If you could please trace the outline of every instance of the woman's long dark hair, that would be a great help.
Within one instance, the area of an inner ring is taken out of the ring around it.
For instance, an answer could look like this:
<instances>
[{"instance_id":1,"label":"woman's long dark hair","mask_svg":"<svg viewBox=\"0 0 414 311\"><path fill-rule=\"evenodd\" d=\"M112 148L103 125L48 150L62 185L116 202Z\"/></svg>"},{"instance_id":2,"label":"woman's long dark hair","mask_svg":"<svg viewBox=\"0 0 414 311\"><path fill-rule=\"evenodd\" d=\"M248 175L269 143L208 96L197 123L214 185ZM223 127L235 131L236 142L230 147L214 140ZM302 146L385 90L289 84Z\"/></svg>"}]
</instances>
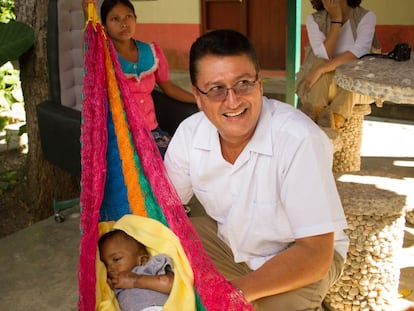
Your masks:
<instances>
[{"instance_id":1,"label":"woman's long dark hair","mask_svg":"<svg viewBox=\"0 0 414 311\"><path fill-rule=\"evenodd\" d=\"M313 8L318 11L320 11L325 9L321 0L310 0L311 3ZM363 0L347 0L347 5L353 8L354 8L360 5L362 1Z\"/></svg>"}]
</instances>

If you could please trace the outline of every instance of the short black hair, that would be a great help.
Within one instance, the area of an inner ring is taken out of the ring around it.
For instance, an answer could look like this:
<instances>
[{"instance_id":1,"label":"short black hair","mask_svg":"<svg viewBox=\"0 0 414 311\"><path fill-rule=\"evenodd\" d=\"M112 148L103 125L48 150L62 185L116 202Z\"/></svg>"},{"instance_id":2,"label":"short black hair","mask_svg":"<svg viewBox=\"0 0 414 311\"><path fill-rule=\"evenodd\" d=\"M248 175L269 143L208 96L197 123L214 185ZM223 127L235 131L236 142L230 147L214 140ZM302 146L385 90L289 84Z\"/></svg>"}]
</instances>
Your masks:
<instances>
[{"instance_id":1,"label":"short black hair","mask_svg":"<svg viewBox=\"0 0 414 311\"><path fill-rule=\"evenodd\" d=\"M135 10L133 4L128 0L104 0L100 8L100 12L102 24L104 25L106 24L106 20L109 13L112 10L114 6L118 4L122 4L126 6L132 10L135 17L136 17Z\"/></svg>"},{"instance_id":2,"label":"short black hair","mask_svg":"<svg viewBox=\"0 0 414 311\"><path fill-rule=\"evenodd\" d=\"M323 5L322 0L310 0L311 3L313 8L318 11L320 11L325 9ZM360 5L362 0L347 0L347 5L353 8L354 8Z\"/></svg>"},{"instance_id":3,"label":"short black hair","mask_svg":"<svg viewBox=\"0 0 414 311\"><path fill-rule=\"evenodd\" d=\"M99 250L101 250L104 244L109 240L110 240L115 237L122 237L132 242L137 245L137 250L146 250L146 246L141 243L123 231L118 229L114 229L116 230L109 231L104 234L99 238L98 242L98 246Z\"/></svg>"},{"instance_id":4,"label":"short black hair","mask_svg":"<svg viewBox=\"0 0 414 311\"><path fill-rule=\"evenodd\" d=\"M200 59L206 56L211 55L225 56L244 55L248 56L254 65L258 73L259 69L259 64L254 46L248 38L238 31L227 29L218 29L206 33L199 37L192 45L190 50L189 65L190 76L192 84L196 86L198 71L197 65Z\"/></svg>"}]
</instances>

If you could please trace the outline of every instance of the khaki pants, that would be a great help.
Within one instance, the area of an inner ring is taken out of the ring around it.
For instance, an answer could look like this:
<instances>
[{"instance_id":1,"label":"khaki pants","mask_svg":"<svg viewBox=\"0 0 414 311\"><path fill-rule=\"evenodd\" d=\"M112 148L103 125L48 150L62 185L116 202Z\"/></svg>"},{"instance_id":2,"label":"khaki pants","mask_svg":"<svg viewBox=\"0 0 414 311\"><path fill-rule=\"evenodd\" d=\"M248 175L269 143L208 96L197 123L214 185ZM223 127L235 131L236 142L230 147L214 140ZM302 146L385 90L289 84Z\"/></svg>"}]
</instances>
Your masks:
<instances>
[{"instance_id":1,"label":"khaki pants","mask_svg":"<svg viewBox=\"0 0 414 311\"><path fill-rule=\"evenodd\" d=\"M343 264L343 260L340 255L335 252L335 256L330 270L325 278L317 282L302 288L281 294L262 298L252 302L255 310L266 311L278 311L323 310L322 305L323 300L328 290L339 277L342 272ZM201 216L190 218L198 233L205 249L226 279L231 280L251 272L251 269L244 263L235 263L232 252L228 246L217 237L217 223L208 216Z\"/></svg>"},{"instance_id":2,"label":"khaki pants","mask_svg":"<svg viewBox=\"0 0 414 311\"><path fill-rule=\"evenodd\" d=\"M351 92L340 87L333 80L335 72L334 71L323 74L320 78L313 86L310 90L306 91L304 76L306 76L306 72L302 73L298 79L296 87L296 90L301 103L301 110L307 114L312 119L317 123L319 114L325 109L330 109L333 113L343 116L346 120L351 117L354 105L370 104L376 101L371 97ZM312 70L322 63L326 62L326 60L319 58L313 58L313 63L310 70Z\"/></svg>"}]
</instances>

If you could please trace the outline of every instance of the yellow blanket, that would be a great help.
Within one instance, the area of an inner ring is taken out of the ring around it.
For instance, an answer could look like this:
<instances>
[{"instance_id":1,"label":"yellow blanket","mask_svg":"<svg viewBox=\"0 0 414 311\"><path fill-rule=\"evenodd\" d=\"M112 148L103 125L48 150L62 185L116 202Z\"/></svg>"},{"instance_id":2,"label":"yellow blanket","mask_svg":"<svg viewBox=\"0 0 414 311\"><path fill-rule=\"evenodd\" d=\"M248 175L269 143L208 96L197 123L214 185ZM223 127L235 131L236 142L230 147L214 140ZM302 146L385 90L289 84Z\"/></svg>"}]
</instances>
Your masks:
<instances>
[{"instance_id":1,"label":"yellow blanket","mask_svg":"<svg viewBox=\"0 0 414 311\"><path fill-rule=\"evenodd\" d=\"M193 273L189 262L182 248L179 240L173 232L161 223L150 218L146 217L131 215L126 215L116 222L101 222L99 225L99 236L113 229L118 229L122 230L146 246L151 256L160 253L164 253L170 257L173 263L174 275L174 281L172 290L168 299L163 308L166 311L179 309L185 311L191 311L196 310L195 294L193 284ZM99 259L98 249L97 251L96 274L97 278L96 295L96 304L97 310L104 311L120 311L119 306L114 293L109 286L107 282L106 269L104 265Z\"/></svg>"}]
</instances>

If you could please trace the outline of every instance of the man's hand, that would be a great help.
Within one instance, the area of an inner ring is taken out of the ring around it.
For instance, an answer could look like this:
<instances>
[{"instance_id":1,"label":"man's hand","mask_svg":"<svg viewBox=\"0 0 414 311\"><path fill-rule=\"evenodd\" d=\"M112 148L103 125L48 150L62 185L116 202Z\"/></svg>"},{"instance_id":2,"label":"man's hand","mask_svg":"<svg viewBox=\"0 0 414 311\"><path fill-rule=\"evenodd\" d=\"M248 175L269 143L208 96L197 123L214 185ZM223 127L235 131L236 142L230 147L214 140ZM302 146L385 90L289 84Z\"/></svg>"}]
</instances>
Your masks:
<instances>
[{"instance_id":1,"label":"man's hand","mask_svg":"<svg viewBox=\"0 0 414 311\"><path fill-rule=\"evenodd\" d=\"M234 286L242 291L247 301L253 301L260 298L286 292L292 290L303 287L320 280L326 276L331 266L334 254L334 232L297 239L295 243L290 247L276 255L265 263L258 269L231 281Z\"/></svg>"}]
</instances>

